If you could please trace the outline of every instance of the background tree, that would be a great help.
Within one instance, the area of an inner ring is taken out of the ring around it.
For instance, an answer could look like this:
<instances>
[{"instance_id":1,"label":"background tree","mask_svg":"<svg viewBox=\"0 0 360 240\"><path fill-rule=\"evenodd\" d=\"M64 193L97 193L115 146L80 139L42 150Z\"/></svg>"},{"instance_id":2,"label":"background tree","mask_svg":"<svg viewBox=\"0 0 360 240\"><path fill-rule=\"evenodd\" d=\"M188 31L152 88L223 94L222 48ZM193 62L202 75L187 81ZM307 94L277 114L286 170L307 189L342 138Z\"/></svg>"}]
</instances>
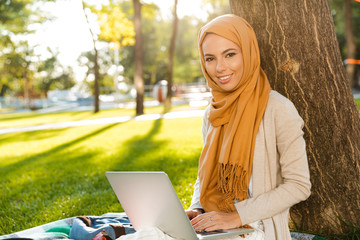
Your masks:
<instances>
[{"instance_id":1,"label":"background tree","mask_svg":"<svg viewBox=\"0 0 360 240\"><path fill-rule=\"evenodd\" d=\"M17 34L22 34L28 31L27 28L30 23L31 23L29 17L35 13L28 6L34 1L28 0L22 1L0 1L0 24L1 28L0 35L0 47L2 48L7 45L12 43L12 37Z\"/></svg>"},{"instance_id":2,"label":"background tree","mask_svg":"<svg viewBox=\"0 0 360 240\"><path fill-rule=\"evenodd\" d=\"M191 83L200 81L204 78L200 67L197 43L197 39L198 31L203 22L199 19L189 16L185 16L179 20L176 41L176 46L174 59L173 82L176 83Z\"/></svg>"},{"instance_id":3,"label":"background tree","mask_svg":"<svg viewBox=\"0 0 360 240\"><path fill-rule=\"evenodd\" d=\"M97 56L99 75L99 90L100 94L108 94L113 92L113 76L109 75L110 69L112 66L112 60L110 50L106 45L102 48L98 49L98 58ZM83 81L83 85L86 86L86 89L90 89L94 94L94 87L93 89L95 75L94 68L94 62L95 56L93 51L83 53L79 56L78 61L80 67L84 67L86 70L85 75Z\"/></svg>"},{"instance_id":4,"label":"background tree","mask_svg":"<svg viewBox=\"0 0 360 240\"><path fill-rule=\"evenodd\" d=\"M356 57L356 46L354 36L353 20L352 7L353 0L344 0L344 7L345 25L346 41L347 55L347 59L355 59ZM354 81L355 69L355 65L353 64L347 64L346 66L346 70L349 78L350 86L354 87L355 83Z\"/></svg>"},{"instance_id":5,"label":"background tree","mask_svg":"<svg viewBox=\"0 0 360 240\"><path fill-rule=\"evenodd\" d=\"M34 4L38 1L32 0L23 0L21 1L0 1L0 71L2 74L0 77L0 96L5 96L6 93L16 93L20 88L24 91L24 85L29 80L23 81L21 80L29 78L30 74L25 74L24 66L28 64L30 66L29 62L31 57L23 50L28 44L26 40L23 40L32 32L27 28L30 24L42 22L44 21L44 12L38 9ZM29 89L26 86L25 89ZM28 92L26 94L28 97Z\"/></svg>"},{"instance_id":6,"label":"background tree","mask_svg":"<svg viewBox=\"0 0 360 240\"><path fill-rule=\"evenodd\" d=\"M99 99L100 92L99 91L99 73L98 54L98 50L96 45L98 37L94 31L93 30L90 23L88 13L92 12L90 11L91 7L84 2L84 0L82 0L83 9L84 13L89 29L89 31L91 35L93 43L94 57L94 67L93 65L94 71L94 113L95 113L99 112L100 108Z\"/></svg>"},{"instance_id":7,"label":"background tree","mask_svg":"<svg viewBox=\"0 0 360 240\"><path fill-rule=\"evenodd\" d=\"M39 63L39 65L37 68L37 78L36 87L44 96L46 98L49 90L66 90L72 88L75 84L74 75L73 71L71 67L65 67L60 64L58 60L58 53L54 53L50 48L48 50L52 56Z\"/></svg>"},{"instance_id":8,"label":"background tree","mask_svg":"<svg viewBox=\"0 0 360 240\"><path fill-rule=\"evenodd\" d=\"M23 57L21 53L15 51L15 48L11 48L10 52L4 53L0 56L0 77L1 89L1 93L0 97L4 97L6 93L10 92L13 94L20 93L20 89L22 89L23 84L21 81L22 77L23 67L22 63L23 61Z\"/></svg>"},{"instance_id":9,"label":"background tree","mask_svg":"<svg viewBox=\"0 0 360 240\"><path fill-rule=\"evenodd\" d=\"M289 1L276 0L271 2L256 0L250 2L245 0L229 0L232 12L245 18L253 26L258 38L261 55L261 64L268 77L272 87L287 97L294 103L305 122L304 130L311 175L312 189L312 194L308 200L297 205L291 209L291 218L295 228L318 233L334 233L339 234L349 231L349 226L345 223L357 225L360 213L360 165L359 161L360 153L360 119L342 62L329 5L327 0L307 1L287 0Z\"/></svg>"},{"instance_id":10,"label":"background tree","mask_svg":"<svg viewBox=\"0 0 360 240\"><path fill-rule=\"evenodd\" d=\"M119 50L126 46L131 46L135 44L135 38L134 23L127 18L126 14L121 7L121 3L110 2L110 4L102 6L101 10L97 12L98 16L99 16L98 20L100 27L100 33L99 38L109 43L110 48L114 51L114 63L115 67L114 78L114 89L115 91L114 98L116 102L119 100L118 82L119 70Z\"/></svg>"},{"instance_id":11,"label":"background tree","mask_svg":"<svg viewBox=\"0 0 360 240\"><path fill-rule=\"evenodd\" d=\"M210 4L211 6L211 11L208 11L208 19L212 19L216 17L217 16L231 12L230 11L229 0L202 0L203 4Z\"/></svg>"},{"instance_id":12,"label":"background tree","mask_svg":"<svg viewBox=\"0 0 360 240\"><path fill-rule=\"evenodd\" d=\"M168 68L168 49L171 35L168 32L172 25L170 20L166 20L161 17L160 9L156 5L152 4L142 4L142 29L143 37L147 40L143 42L144 53L144 83L147 85L155 84L157 81L161 80L166 79L167 75Z\"/></svg>"},{"instance_id":13,"label":"background tree","mask_svg":"<svg viewBox=\"0 0 360 240\"><path fill-rule=\"evenodd\" d=\"M175 46L177 34L178 23L177 8L178 0L174 0L173 19L172 36L171 38L169 50L169 55L168 74L168 78L167 93L165 101L165 112L169 111L171 107L172 88L173 86L173 64L174 58Z\"/></svg>"},{"instance_id":14,"label":"background tree","mask_svg":"<svg viewBox=\"0 0 360 240\"><path fill-rule=\"evenodd\" d=\"M133 0L134 14L135 38L135 66L134 83L136 91L136 115L142 115L144 112L144 91L143 68L143 45L141 17L141 9L142 5L139 0Z\"/></svg>"},{"instance_id":15,"label":"background tree","mask_svg":"<svg viewBox=\"0 0 360 240\"><path fill-rule=\"evenodd\" d=\"M18 72L12 77L16 77L18 81L15 82L20 83L21 88L21 92L22 92L20 96L22 96L24 100L24 107L31 110L31 98L35 95L34 86L34 73L36 69L35 63L37 62L38 58L35 54L33 49L29 46L27 41L21 41L16 45L16 49L14 49L13 57L14 62L9 62L9 64L15 64L15 66L11 67L12 71L6 73L13 74L12 70Z\"/></svg>"},{"instance_id":16,"label":"background tree","mask_svg":"<svg viewBox=\"0 0 360 240\"><path fill-rule=\"evenodd\" d=\"M360 3L355 1L351 1L351 12L349 12L348 6L346 11L345 8L345 1L341 0L329 0L330 9L334 20L336 33L339 44L341 55L343 60L348 59L348 42L353 42L350 40L352 37L347 37L347 32L346 28L351 29L345 25L347 25L345 19L352 19L353 25L352 29L353 40L356 49L360 49L360 31L356 31L360 21ZM360 89L360 65L350 65L352 66L346 64L346 66L354 69L354 73L353 78L349 76L350 83L355 91ZM360 51L356 51L355 59L360 59ZM351 76L351 70L350 73Z\"/></svg>"}]
</instances>

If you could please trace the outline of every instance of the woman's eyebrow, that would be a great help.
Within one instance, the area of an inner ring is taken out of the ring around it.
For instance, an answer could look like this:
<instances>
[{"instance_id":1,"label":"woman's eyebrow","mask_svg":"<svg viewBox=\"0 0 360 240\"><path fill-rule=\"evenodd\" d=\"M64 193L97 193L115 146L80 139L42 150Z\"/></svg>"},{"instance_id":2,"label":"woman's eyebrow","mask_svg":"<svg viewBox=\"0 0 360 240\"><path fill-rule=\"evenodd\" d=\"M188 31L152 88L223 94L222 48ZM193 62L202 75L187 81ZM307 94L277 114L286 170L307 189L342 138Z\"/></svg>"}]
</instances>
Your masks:
<instances>
[{"instance_id":1,"label":"woman's eyebrow","mask_svg":"<svg viewBox=\"0 0 360 240\"><path fill-rule=\"evenodd\" d=\"M238 50L234 48L230 48L225 50L221 53L224 54L225 54L230 51L236 51ZM205 52L204 57L209 56L214 56L214 54L206 53Z\"/></svg>"},{"instance_id":2,"label":"woman's eyebrow","mask_svg":"<svg viewBox=\"0 0 360 240\"><path fill-rule=\"evenodd\" d=\"M221 53L224 54L225 54L230 51L236 51L238 50L234 48L230 48L225 50Z\"/></svg>"}]
</instances>

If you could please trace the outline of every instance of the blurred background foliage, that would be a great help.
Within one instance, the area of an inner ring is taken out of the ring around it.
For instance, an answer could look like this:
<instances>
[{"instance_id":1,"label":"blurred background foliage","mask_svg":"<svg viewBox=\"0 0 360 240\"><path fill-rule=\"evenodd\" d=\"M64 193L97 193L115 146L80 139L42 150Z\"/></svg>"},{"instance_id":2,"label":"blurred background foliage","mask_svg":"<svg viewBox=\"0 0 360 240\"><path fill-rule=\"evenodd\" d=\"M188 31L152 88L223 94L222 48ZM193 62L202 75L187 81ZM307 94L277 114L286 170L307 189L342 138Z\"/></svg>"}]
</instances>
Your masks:
<instances>
[{"instance_id":1,"label":"blurred background foliage","mask_svg":"<svg viewBox=\"0 0 360 240\"><path fill-rule=\"evenodd\" d=\"M94 51L80 53L78 60L78 65L86 69L86 74L80 79L76 79L75 69L71 66L64 66L58 59L59 51L48 48L46 55L39 55L34 51L35 47L29 45L28 37L33 33L36 25L45 23L53 20L54 16L40 9L42 4L56 1L34 0L2 0L0 4L0 97L10 96L21 97L46 97L49 90L63 90L72 88L75 84L92 92L94 75ZM94 18L96 43L98 50L98 56L100 79L100 94L111 94L114 90L114 63L118 57L119 64L115 67L119 74L120 81L129 85L133 84L134 70L134 31L133 26L134 12L131 0L114 0L102 5L96 4L84 0L84 7L88 14ZM143 51L144 55L144 85L152 85L168 77L168 55L172 24L172 19L162 17L159 6L153 1L142 1L142 31L144 39ZM207 20L193 16L185 16L179 19L174 62L173 79L174 83L190 83L204 81L198 61L197 36L199 28L209 19L219 15L230 12L228 0L201 0L204 5L208 6ZM343 0L329 0L330 7L333 15L340 48L344 60L347 55ZM352 0L352 10L354 40L358 50L360 48L360 3ZM359 67L356 67L356 73L354 78L357 82L360 77ZM357 51L356 59L360 59L360 51Z\"/></svg>"}]
</instances>

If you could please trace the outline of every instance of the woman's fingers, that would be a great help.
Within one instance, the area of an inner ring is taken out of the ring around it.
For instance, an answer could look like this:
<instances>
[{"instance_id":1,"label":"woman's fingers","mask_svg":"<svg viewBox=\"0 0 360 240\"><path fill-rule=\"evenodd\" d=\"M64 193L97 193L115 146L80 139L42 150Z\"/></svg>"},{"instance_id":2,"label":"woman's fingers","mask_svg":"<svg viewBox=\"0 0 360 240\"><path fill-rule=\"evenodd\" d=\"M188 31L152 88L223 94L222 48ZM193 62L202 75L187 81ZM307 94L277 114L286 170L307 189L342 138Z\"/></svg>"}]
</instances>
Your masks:
<instances>
[{"instance_id":1,"label":"woman's fingers","mask_svg":"<svg viewBox=\"0 0 360 240\"><path fill-rule=\"evenodd\" d=\"M208 213L202 214L192 219L191 222L193 226L196 231L212 231L222 229L229 229L239 227L241 226L241 220L237 212L228 213L216 212L212 212Z\"/></svg>"},{"instance_id":2,"label":"woman's fingers","mask_svg":"<svg viewBox=\"0 0 360 240\"><path fill-rule=\"evenodd\" d=\"M216 229L216 222L215 220L216 212L212 212L208 213L202 214L192 219L191 222L196 232L197 231L212 231L208 229Z\"/></svg>"},{"instance_id":3,"label":"woman's fingers","mask_svg":"<svg viewBox=\"0 0 360 240\"><path fill-rule=\"evenodd\" d=\"M186 213L187 215L190 220L201 214L199 211L193 210L187 210Z\"/></svg>"}]
</instances>

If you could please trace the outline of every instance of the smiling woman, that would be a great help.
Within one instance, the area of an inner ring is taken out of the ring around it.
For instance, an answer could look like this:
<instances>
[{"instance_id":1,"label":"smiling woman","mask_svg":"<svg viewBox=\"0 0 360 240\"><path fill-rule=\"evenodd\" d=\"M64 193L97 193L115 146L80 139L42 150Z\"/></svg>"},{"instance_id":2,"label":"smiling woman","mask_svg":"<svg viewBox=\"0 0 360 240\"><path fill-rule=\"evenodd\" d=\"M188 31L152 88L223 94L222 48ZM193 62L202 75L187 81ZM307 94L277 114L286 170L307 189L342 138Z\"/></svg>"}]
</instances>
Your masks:
<instances>
[{"instance_id":1,"label":"smiling woman","mask_svg":"<svg viewBox=\"0 0 360 240\"><path fill-rule=\"evenodd\" d=\"M289 228L287 223L289 207L308 198L310 194L310 187L309 172L304 139L302 130L303 122L293 104L283 96L271 89L266 75L260 66L260 56L256 37L252 27L242 18L235 15L228 14L216 18L201 28L198 43L202 69L212 94L211 102L205 113L203 121L203 140L204 146L199 161L199 171L191 206L187 213L196 231L210 231L233 228L249 225L256 230L244 239L268 239L291 239Z\"/></svg>"}]
</instances>

